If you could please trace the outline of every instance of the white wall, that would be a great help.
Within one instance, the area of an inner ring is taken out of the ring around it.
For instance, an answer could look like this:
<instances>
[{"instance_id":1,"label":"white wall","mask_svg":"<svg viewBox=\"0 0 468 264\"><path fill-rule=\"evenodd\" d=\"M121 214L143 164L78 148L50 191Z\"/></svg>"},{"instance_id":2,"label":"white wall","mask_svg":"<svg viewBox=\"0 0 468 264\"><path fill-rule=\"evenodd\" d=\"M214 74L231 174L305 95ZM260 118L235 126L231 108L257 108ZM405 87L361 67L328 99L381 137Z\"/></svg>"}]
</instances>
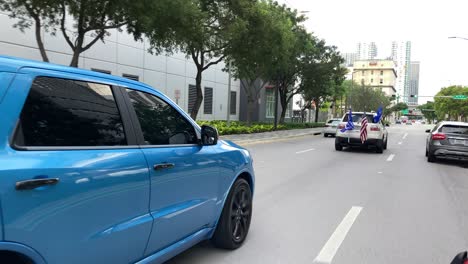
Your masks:
<instances>
[{"instance_id":1,"label":"white wall","mask_svg":"<svg viewBox=\"0 0 468 264\"><path fill-rule=\"evenodd\" d=\"M93 68L110 71L114 75L130 74L139 76L139 80L152 86L165 94L175 101L176 90L180 90L180 97L178 103L184 110L188 110L188 84L195 85L196 68L192 60L179 53L170 55L153 55L147 52L149 45L148 41L140 42L134 41L133 37L124 31L111 30L111 35L105 38L105 43L99 41L92 47L80 56L79 68L89 69ZM5 55L37 60L42 60L37 46L33 30L27 30L23 33L19 30L13 27L15 20L0 12L0 55ZM226 120L227 108L228 73L222 71L224 62L213 66L204 72L202 86L213 87L213 115L203 115L203 103L199 113L198 119L207 120ZM50 61L59 64L68 65L71 60L71 51L59 31L55 37L43 31L44 41ZM232 80L231 90L237 92L237 108L236 115L231 115L231 120L238 120L239 112L240 81Z\"/></svg>"}]
</instances>

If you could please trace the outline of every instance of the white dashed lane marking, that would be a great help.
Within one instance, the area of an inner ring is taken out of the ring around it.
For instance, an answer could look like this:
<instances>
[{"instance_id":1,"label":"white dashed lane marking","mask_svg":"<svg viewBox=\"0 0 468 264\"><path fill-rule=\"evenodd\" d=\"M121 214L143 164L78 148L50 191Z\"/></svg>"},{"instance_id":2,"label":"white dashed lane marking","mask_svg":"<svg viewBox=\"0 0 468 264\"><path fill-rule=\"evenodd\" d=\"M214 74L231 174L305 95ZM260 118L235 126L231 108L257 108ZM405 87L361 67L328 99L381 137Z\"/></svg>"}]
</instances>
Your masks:
<instances>
[{"instance_id":1,"label":"white dashed lane marking","mask_svg":"<svg viewBox=\"0 0 468 264\"><path fill-rule=\"evenodd\" d=\"M300 154L315 150L316 149L312 148L310 149L304 150L296 152L296 154Z\"/></svg>"},{"instance_id":2,"label":"white dashed lane marking","mask_svg":"<svg viewBox=\"0 0 468 264\"><path fill-rule=\"evenodd\" d=\"M358 206L353 206L335 230L318 255L314 260L313 263L318 263L327 264L331 263L334 257L345 238L346 238L347 234L363 208Z\"/></svg>"}]
</instances>

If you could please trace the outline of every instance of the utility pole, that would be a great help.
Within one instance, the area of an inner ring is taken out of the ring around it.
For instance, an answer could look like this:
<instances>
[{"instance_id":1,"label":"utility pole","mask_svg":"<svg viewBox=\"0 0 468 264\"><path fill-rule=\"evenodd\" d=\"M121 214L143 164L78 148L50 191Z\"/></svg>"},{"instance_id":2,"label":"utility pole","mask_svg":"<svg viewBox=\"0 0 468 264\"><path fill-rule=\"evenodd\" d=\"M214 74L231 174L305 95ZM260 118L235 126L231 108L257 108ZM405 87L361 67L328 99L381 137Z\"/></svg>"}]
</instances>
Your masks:
<instances>
[{"instance_id":1,"label":"utility pole","mask_svg":"<svg viewBox=\"0 0 468 264\"><path fill-rule=\"evenodd\" d=\"M228 64L228 88L227 105L226 110L227 108L227 114L226 118L227 122L227 126L230 126L230 116L231 104L230 106L231 100L231 77L232 79L231 72L231 61L229 61Z\"/></svg>"}]
</instances>

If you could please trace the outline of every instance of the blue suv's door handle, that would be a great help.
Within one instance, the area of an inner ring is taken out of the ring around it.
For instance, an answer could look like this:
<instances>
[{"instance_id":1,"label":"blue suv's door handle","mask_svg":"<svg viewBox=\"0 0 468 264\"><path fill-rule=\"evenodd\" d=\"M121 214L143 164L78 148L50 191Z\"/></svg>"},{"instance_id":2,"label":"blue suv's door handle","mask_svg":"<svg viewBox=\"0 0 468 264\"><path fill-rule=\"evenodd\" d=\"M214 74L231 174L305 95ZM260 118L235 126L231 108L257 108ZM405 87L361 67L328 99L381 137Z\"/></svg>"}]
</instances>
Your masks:
<instances>
[{"instance_id":1,"label":"blue suv's door handle","mask_svg":"<svg viewBox=\"0 0 468 264\"><path fill-rule=\"evenodd\" d=\"M158 164L154 165L154 170L160 170L173 168L175 165L172 163L161 163L163 164Z\"/></svg>"},{"instance_id":2,"label":"blue suv's door handle","mask_svg":"<svg viewBox=\"0 0 468 264\"><path fill-rule=\"evenodd\" d=\"M59 178L45 178L41 179L35 179L22 181L16 182L16 190L31 190L42 186L49 185L54 185L58 183L59 182Z\"/></svg>"}]
</instances>

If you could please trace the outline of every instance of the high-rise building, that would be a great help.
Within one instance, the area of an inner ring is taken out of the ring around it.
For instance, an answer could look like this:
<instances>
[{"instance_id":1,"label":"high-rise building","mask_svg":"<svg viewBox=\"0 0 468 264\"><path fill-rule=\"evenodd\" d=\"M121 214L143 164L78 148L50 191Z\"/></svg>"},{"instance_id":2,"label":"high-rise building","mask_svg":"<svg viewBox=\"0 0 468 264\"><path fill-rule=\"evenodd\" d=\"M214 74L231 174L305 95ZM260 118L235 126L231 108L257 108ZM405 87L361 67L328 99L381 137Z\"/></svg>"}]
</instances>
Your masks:
<instances>
[{"instance_id":1,"label":"high-rise building","mask_svg":"<svg viewBox=\"0 0 468 264\"><path fill-rule=\"evenodd\" d=\"M345 61L344 64L345 67L352 67L354 63L357 59L358 54L356 53L342 53L342 56Z\"/></svg>"},{"instance_id":2,"label":"high-rise building","mask_svg":"<svg viewBox=\"0 0 468 264\"><path fill-rule=\"evenodd\" d=\"M408 104L411 105L417 105L418 103L418 99L417 97L419 93L419 78L420 62L415 62L415 61L410 63L409 88L408 92L410 96L408 99ZM415 95L415 97L411 97L411 95Z\"/></svg>"},{"instance_id":3,"label":"high-rise building","mask_svg":"<svg viewBox=\"0 0 468 264\"><path fill-rule=\"evenodd\" d=\"M396 64L397 78L396 83L396 87L397 95L400 96L400 101L408 103L410 84L410 74L411 52L411 41L393 41L392 43L391 58Z\"/></svg>"},{"instance_id":4,"label":"high-rise building","mask_svg":"<svg viewBox=\"0 0 468 264\"><path fill-rule=\"evenodd\" d=\"M373 42L367 43L361 42L357 44L357 60L369 60L376 59L378 54L378 50L377 46L375 42Z\"/></svg>"}]
</instances>

